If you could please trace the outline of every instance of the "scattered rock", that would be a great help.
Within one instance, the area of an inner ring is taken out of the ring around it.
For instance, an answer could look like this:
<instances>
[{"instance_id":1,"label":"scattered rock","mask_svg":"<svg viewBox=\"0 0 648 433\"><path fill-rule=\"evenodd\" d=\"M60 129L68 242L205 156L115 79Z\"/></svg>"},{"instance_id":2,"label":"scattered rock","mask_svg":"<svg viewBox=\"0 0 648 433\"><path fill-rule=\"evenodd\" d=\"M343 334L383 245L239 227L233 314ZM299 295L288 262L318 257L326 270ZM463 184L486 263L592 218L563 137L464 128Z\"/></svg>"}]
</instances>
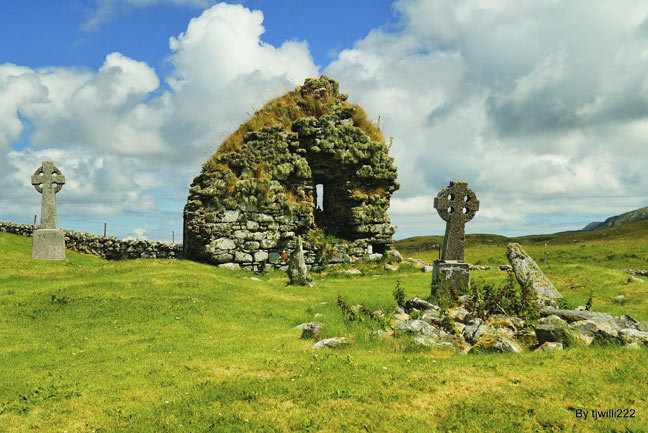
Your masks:
<instances>
[{"instance_id":1,"label":"scattered rock","mask_svg":"<svg viewBox=\"0 0 648 433\"><path fill-rule=\"evenodd\" d=\"M559 317L554 315L552 315L547 317L541 318L535 328L535 332L538 343L542 344L546 342L554 342L561 343L565 346L570 346L573 342L573 336L566 322Z\"/></svg>"},{"instance_id":2,"label":"scattered rock","mask_svg":"<svg viewBox=\"0 0 648 433\"><path fill-rule=\"evenodd\" d=\"M644 276L648 276L648 270L640 270L628 269L624 269L626 270L622 270L622 272L638 275Z\"/></svg>"},{"instance_id":3,"label":"scattered rock","mask_svg":"<svg viewBox=\"0 0 648 433\"><path fill-rule=\"evenodd\" d=\"M223 263L218 265L219 268L223 268L231 270L236 270L240 269L240 265L237 263Z\"/></svg>"},{"instance_id":4,"label":"scattered rock","mask_svg":"<svg viewBox=\"0 0 648 433\"><path fill-rule=\"evenodd\" d=\"M629 344L634 342L646 345L648 345L648 332L644 332L631 328L626 329L622 329L619 333L620 338L626 343Z\"/></svg>"},{"instance_id":5,"label":"scattered rock","mask_svg":"<svg viewBox=\"0 0 648 433\"><path fill-rule=\"evenodd\" d=\"M349 269L347 270L342 270L338 272L341 273L352 275L360 275L363 273L358 269Z\"/></svg>"},{"instance_id":6,"label":"scattered rock","mask_svg":"<svg viewBox=\"0 0 648 433\"><path fill-rule=\"evenodd\" d=\"M509 265L499 265L498 268L499 270L504 271L510 271L514 269Z\"/></svg>"},{"instance_id":7,"label":"scattered rock","mask_svg":"<svg viewBox=\"0 0 648 433\"><path fill-rule=\"evenodd\" d=\"M561 343L555 342L551 342L547 341L535 350L536 352L541 351L548 351L563 350L563 344Z\"/></svg>"},{"instance_id":8,"label":"scattered rock","mask_svg":"<svg viewBox=\"0 0 648 433\"><path fill-rule=\"evenodd\" d=\"M482 319L477 318L468 322L462 331L462 335L465 340L470 343L473 344L480 339L489 332L488 328L482 324Z\"/></svg>"},{"instance_id":9,"label":"scattered rock","mask_svg":"<svg viewBox=\"0 0 648 433\"><path fill-rule=\"evenodd\" d=\"M523 287L528 286L532 287L536 294L538 301L543 305L551 303L553 300L563 297L556 289L551 282L540 269L535 262L524 250L518 243L509 243L506 252L508 260L512 266L519 284Z\"/></svg>"},{"instance_id":10,"label":"scattered rock","mask_svg":"<svg viewBox=\"0 0 648 433\"><path fill-rule=\"evenodd\" d=\"M518 343L512 339L510 337L498 334L492 334L490 333L485 335L474 344L468 353L489 353L493 352L504 353L506 352L521 353L522 349Z\"/></svg>"},{"instance_id":11,"label":"scattered rock","mask_svg":"<svg viewBox=\"0 0 648 433\"><path fill-rule=\"evenodd\" d=\"M642 345L636 342L632 342L625 345L624 348L628 349L637 350L641 350L642 346Z\"/></svg>"},{"instance_id":12,"label":"scattered rock","mask_svg":"<svg viewBox=\"0 0 648 433\"><path fill-rule=\"evenodd\" d=\"M333 337L327 339L321 340L316 343L311 347L314 349L325 348L334 348L344 344L349 343L345 337Z\"/></svg>"},{"instance_id":13,"label":"scattered rock","mask_svg":"<svg viewBox=\"0 0 648 433\"><path fill-rule=\"evenodd\" d=\"M645 280L636 277L631 275L628 279L627 282L629 283L636 282L645 283Z\"/></svg>"},{"instance_id":14,"label":"scattered rock","mask_svg":"<svg viewBox=\"0 0 648 433\"><path fill-rule=\"evenodd\" d=\"M462 307L456 307L448 310L448 315L455 321L462 322L460 323L465 323L472 318L472 316L470 312L464 308Z\"/></svg>"},{"instance_id":15,"label":"scattered rock","mask_svg":"<svg viewBox=\"0 0 648 433\"><path fill-rule=\"evenodd\" d=\"M399 263L400 263L404 260L402 256L398 250L393 249L385 252L385 258L389 261L393 261Z\"/></svg>"},{"instance_id":16,"label":"scattered rock","mask_svg":"<svg viewBox=\"0 0 648 433\"><path fill-rule=\"evenodd\" d=\"M428 273L433 272L433 266L429 265L424 265L421 269L424 273Z\"/></svg>"},{"instance_id":17,"label":"scattered rock","mask_svg":"<svg viewBox=\"0 0 648 433\"><path fill-rule=\"evenodd\" d=\"M582 335L582 337L578 337L586 346L592 343L603 344L615 343L619 342L618 329L609 322L607 321L581 320L570 324L569 327L573 334L577 335Z\"/></svg>"},{"instance_id":18,"label":"scattered rock","mask_svg":"<svg viewBox=\"0 0 648 433\"><path fill-rule=\"evenodd\" d=\"M398 270L398 267L394 265L388 263L384 265L384 268L386 271L395 272Z\"/></svg>"},{"instance_id":19,"label":"scattered rock","mask_svg":"<svg viewBox=\"0 0 648 433\"><path fill-rule=\"evenodd\" d=\"M422 336L435 337L439 338L448 334L445 331L433 326L426 322L422 320L416 319L412 319L401 323L396 327L395 335L399 335L408 334L418 336Z\"/></svg>"},{"instance_id":20,"label":"scattered rock","mask_svg":"<svg viewBox=\"0 0 648 433\"><path fill-rule=\"evenodd\" d=\"M306 323L302 323L295 328L302 329L302 333L301 338L304 339L319 339L321 329L323 328L323 324L319 322L310 322Z\"/></svg>"},{"instance_id":21,"label":"scattered rock","mask_svg":"<svg viewBox=\"0 0 648 433\"><path fill-rule=\"evenodd\" d=\"M417 297L415 297L405 302L405 307L406 311L411 311L412 309L416 309L420 311L431 309L438 309L438 307L434 305L429 302Z\"/></svg>"}]
</instances>

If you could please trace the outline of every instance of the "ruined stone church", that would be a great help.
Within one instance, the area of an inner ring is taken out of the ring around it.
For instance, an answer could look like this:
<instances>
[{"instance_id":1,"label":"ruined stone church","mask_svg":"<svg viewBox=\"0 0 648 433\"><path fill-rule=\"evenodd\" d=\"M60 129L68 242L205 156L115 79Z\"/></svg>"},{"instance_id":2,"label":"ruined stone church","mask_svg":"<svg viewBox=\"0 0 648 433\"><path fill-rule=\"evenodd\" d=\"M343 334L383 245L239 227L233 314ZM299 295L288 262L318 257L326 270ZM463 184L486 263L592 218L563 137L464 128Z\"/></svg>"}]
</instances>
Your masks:
<instances>
[{"instance_id":1,"label":"ruined stone church","mask_svg":"<svg viewBox=\"0 0 648 433\"><path fill-rule=\"evenodd\" d=\"M202 167L201 173L193 180L184 212L184 252L185 258L228 267L239 267L257 270L265 266L280 268L285 266L285 256L294 248L297 235L302 236L306 261L310 265L351 262L363 257L378 258L392 247L395 229L386 213L393 193L399 188L396 169L379 127L368 120L362 108L347 101L347 95L339 93L339 83L323 75L318 79L306 79L304 85L267 103L222 143L216 152Z\"/></svg>"}]
</instances>

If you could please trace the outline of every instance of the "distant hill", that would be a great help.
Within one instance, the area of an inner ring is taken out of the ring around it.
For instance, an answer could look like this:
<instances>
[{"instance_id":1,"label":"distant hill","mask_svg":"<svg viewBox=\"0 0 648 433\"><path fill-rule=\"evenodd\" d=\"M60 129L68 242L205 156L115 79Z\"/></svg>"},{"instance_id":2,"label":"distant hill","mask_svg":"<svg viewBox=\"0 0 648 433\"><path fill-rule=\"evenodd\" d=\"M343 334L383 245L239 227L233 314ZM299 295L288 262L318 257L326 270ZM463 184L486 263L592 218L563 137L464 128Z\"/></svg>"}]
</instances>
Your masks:
<instances>
[{"instance_id":1,"label":"distant hill","mask_svg":"<svg viewBox=\"0 0 648 433\"><path fill-rule=\"evenodd\" d=\"M645 220L648 220L648 207L644 207L642 208L631 211L615 216L610 217L602 222L594 222L590 223L583 228L582 231L592 231L615 227L629 224Z\"/></svg>"},{"instance_id":2,"label":"distant hill","mask_svg":"<svg viewBox=\"0 0 648 433\"><path fill-rule=\"evenodd\" d=\"M481 245L495 245L505 247L508 242L517 242L523 245L544 245L544 243L551 245L571 244L581 242L601 241L621 239L643 239L648 238L648 215L643 221L624 223L620 226L597 229L596 231L584 230L561 232L550 234L538 234L515 237L508 237L492 234L467 234L465 238L465 247L470 248ZM438 250L439 246L443 241L443 235L423 236L412 237L395 241L394 246L405 256L414 253L420 253ZM648 208L638 209L648 211Z\"/></svg>"}]
</instances>

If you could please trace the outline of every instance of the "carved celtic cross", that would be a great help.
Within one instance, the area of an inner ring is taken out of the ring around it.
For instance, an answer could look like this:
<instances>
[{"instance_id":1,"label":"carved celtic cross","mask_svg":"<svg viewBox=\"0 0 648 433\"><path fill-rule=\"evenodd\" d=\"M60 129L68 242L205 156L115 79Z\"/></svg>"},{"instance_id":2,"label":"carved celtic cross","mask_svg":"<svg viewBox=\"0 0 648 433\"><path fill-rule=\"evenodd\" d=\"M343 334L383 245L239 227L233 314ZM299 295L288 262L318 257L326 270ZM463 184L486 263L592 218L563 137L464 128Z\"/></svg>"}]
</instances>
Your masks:
<instances>
[{"instance_id":1,"label":"carved celtic cross","mask_svg":"<svg viewBox=\"0 0 648 433\"><path fill-rule=\"evenodd\" d=\"M463 262L464 256L465 223L471 220L479 209L479 202L474 192L468 188L467 182L455 181L451 181L448 187L443 188L434 199L434 207L442 219L446 221L446 227L442 251L442 255L441 260Z\"/></svg>"},{"instance_id":2,"label":"carved celtic cross","mask_svg":"<svg viewBox=\"0 0 648 433\"><path fill-rule=\"evenodd\" d=\"M59 192L65 182L65 178L61 173L54 165L53 161L43 161L42 166L37 169L31 179L32 184L38 192L42 194L41 219L41 228L46 229L57 229L57 220L56 201L55 194Z\"/></svg>"}]
</instances>

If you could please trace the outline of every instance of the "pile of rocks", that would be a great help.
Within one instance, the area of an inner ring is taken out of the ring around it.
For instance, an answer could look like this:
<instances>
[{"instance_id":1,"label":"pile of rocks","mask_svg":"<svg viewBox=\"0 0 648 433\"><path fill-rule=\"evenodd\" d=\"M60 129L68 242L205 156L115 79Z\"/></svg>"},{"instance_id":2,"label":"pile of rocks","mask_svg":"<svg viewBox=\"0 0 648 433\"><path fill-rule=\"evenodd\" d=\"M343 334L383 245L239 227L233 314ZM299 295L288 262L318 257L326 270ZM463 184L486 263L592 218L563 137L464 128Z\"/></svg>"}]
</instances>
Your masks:
<instances>
[{"instance_id":1,"label":"pile of rocks","mask_svg":"<svg viewBox=\"0 0 648 433\"><path fill-rule=\"evenodd\" d=\"M70 230L65 230L65 245L67 249L88 254L96 255L109 260L116 260L146 258L166 258L170 259L181 258L182 254L182 244L170 244L145 240L120 240L114 237L106 237ZM0 222L0 232L6 232L31 238L33 232L38 226Z\"/></svg>"},{"instance_id":2,"label":"pile of rocks","mask_svg":"<svg viewBox=\"0 0 648 433\"><path fill-rule=\"evenodd\" d=\"M551 350L558 350L575 345L588 346L594 344L599 345L616 344L635 349L648 345L648 322L640 322L627 315L616 317L605 313L585 310L583 306L573 310L545 307L540 311L541 317L533 327L519 317L495 314L483 319L467 309L465 305L468 298L461 297L462 305L449 309L446 317L439 306L416 297L406 302L403 307L397 307L388 319L391 329L384 330L371 334L380 337L410 338L413 343L422 346L454 349L462 353L509 352L520 353L526 350L544 351ZM319 322L310 322L297 326L303 330L302 337L319 340L323 324ZM314 347L331 347L349 341L341 337L336 337Z\"/></svg>"}]
</instances>

